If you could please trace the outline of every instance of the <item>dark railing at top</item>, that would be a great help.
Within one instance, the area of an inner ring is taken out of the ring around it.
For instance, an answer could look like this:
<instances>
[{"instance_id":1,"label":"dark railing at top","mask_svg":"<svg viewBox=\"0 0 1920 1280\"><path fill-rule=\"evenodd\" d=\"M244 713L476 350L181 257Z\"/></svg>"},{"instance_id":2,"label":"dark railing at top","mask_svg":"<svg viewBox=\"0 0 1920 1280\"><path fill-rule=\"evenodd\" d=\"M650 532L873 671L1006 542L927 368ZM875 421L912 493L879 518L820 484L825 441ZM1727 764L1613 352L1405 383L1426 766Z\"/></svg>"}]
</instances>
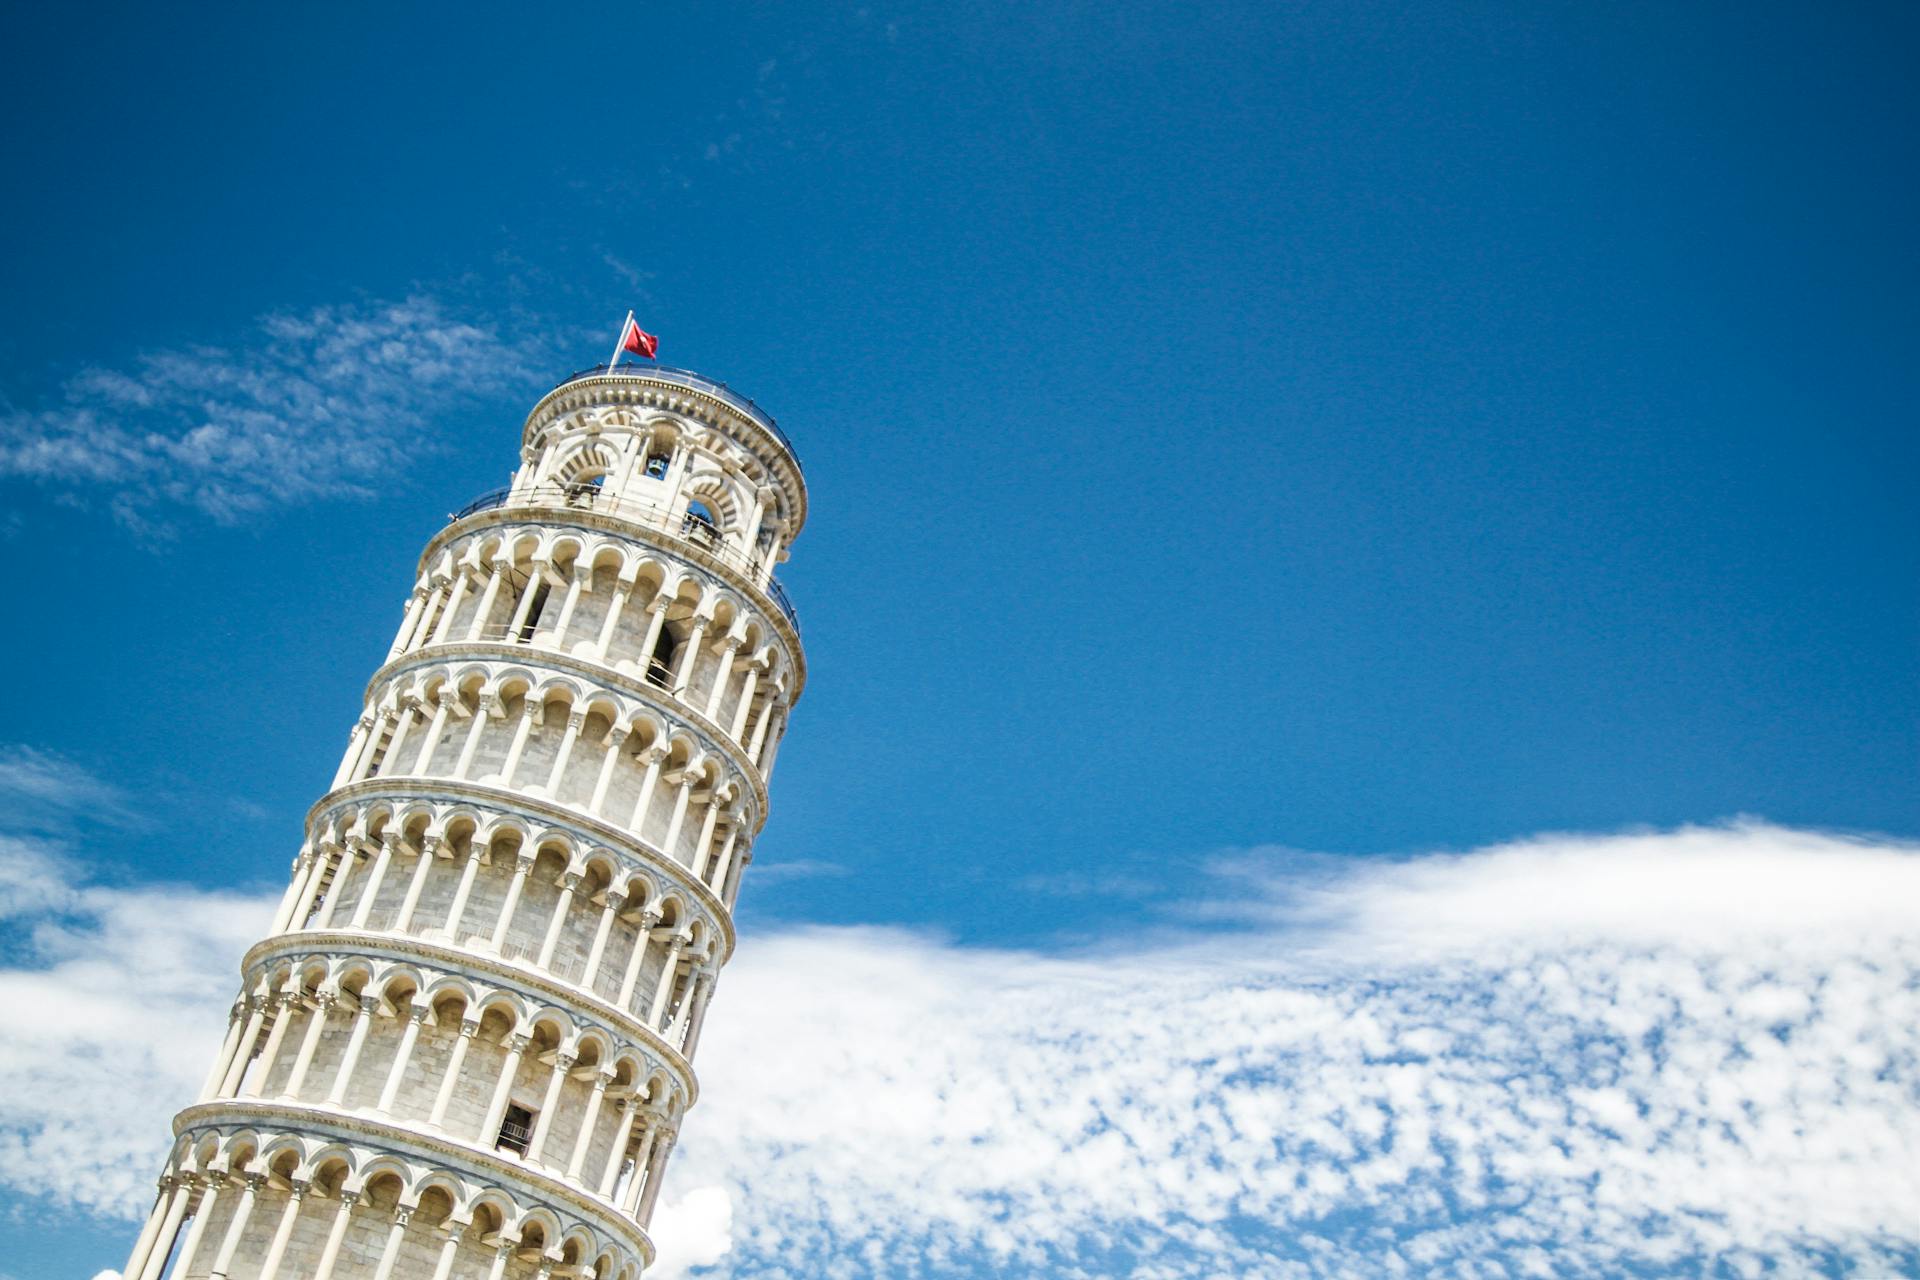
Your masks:
<instances>
[{"instance_id":1,"label":"dark railing at top","mask_svg":"<svg viewBox=\"0 0 1920 1280\"><path fill-rule=\"evenodd\" d=\"M693 371L651 364L631 364L623 366L602 365L575 372L556 385L555 390L581 379L621 372L648 377L716 395L747 416L777 439L799 466L800 460L794 445L772 416L758 406L753 400L734 391L724 383Z\"/></svg>"},{"instance_id":2,"label":"dark railing at top","mask_svg":"<svg viewBox=\"0 0 1920 1280\"><path fill-rule=\"evenodd\" d=\"M543 485L520 496L526 506L599 511L672 534L758 582L762 564L738 551L710 522L689 513L676 513L640 500L615 498L590 485ZM480 512L504 507L512 495L512 488L500 488L484 494L448 516L451 523ZM764 590L797 632L801 630L796 611L783 586L768 573Z\"/></svg>"}]
</instances>

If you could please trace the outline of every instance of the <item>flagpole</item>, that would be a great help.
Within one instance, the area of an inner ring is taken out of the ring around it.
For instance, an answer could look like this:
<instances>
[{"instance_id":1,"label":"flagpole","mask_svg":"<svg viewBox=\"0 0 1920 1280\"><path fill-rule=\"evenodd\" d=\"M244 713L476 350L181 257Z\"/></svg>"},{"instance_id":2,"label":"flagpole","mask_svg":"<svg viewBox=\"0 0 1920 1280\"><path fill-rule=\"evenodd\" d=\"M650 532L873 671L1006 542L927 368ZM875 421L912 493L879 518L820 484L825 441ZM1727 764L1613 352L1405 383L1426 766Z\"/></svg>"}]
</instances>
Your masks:
<instances>
[{"instance_id":1,"label":"flagpole","mask_svg":"<svg viewBox=\"0 0 1920 1280\"><path fill-rule=\"evenodd\" d=\"M630 310L619 332L614 351L609 363L609 373L613 370L624 347L627 333L634 320L634 312Z\"/></svg>"}]
</instances>

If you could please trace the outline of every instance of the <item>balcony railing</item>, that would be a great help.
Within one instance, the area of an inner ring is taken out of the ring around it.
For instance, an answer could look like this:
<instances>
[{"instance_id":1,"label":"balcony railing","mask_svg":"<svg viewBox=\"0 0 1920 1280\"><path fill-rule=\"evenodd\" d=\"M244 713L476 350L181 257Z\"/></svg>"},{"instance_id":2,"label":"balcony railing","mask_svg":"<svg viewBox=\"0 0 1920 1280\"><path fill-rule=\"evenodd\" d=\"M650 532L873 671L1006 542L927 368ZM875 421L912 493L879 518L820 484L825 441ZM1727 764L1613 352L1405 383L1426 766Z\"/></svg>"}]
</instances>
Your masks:
<instances>
[{"instance_id":1,"label":"balcony railing","mask_svg":"<svg viewBox=\"0 0 1920 1280\"><path fill-rule=\"evenodd\" d=\"M762 558L741 551L708 521L683 511L676 511L637 499L615 497L592 485L542 485L516 496L509 487L489 492L449 515L449 522L505 506L511 500L518 506L591 511L620 518L674 536L738 571L757 583L766 566ZM798 634L800 627L794 606L782 585L769 574L763 588Z\"/></svg>"},{"instance_id":2,"label":"balcony railing","mask_svg":"<svg viewBox=\"0 0 1920 1280\"><path fill-rule=\"evenodd\" d=\"M753 400L734 391L724 383L689 370L650 364L621 366L599 365L573 373L556 385L555 389L589 377L623 374L644 377L705 392L721 399L762 427L782 445L798 466L800 461L795 447L773 417L758 406Z\"/></svg>"}]
</instances>

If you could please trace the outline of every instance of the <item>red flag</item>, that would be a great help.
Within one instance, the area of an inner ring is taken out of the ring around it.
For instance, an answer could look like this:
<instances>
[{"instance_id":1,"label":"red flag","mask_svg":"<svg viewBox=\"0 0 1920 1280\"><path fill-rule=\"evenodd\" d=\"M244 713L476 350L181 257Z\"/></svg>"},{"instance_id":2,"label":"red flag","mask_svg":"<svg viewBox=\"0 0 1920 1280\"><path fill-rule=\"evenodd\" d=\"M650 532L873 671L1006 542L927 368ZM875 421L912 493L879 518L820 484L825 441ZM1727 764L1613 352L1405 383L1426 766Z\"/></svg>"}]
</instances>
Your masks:
<instances>
[{"instance_id":1,"label":"red flag","mask_svg":"<svg viewBox=\"0 0 1920 1280\"><path fill-rule=\"evenodd\" d=\"M627 321L621 340L620 349L637 354L649 359L655 358L658 345L658 337L642 330L630 315Z\"/></svg>"}]
</instances>

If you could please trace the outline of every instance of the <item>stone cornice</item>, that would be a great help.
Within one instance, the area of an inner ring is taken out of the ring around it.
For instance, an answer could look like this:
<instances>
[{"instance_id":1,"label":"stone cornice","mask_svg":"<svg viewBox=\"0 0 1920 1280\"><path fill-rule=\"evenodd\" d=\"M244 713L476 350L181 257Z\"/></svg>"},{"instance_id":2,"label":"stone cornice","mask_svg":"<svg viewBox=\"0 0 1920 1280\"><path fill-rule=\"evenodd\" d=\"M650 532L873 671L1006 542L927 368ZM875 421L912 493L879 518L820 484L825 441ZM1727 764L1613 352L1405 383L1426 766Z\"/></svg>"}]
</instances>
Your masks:
<instances>
[{"instance_id":1,"label":"stone cornice","mask_svg":"<svg viewBox=\"0 0 1920 1280\"><path fill-rule=\"evenodd\" d=\"M463 659L497 662L526 667L543 667L593 682L609 692L617 692L641 701L666 719L683 725L710 750L727 758L752 788L759 822L754 833L765 825L769 802L765 777L744 750L703 713L678 702L669 702L658 688L598 662L586 660L545 647L501 641L463 640L420 646L389 660L374 673L363 694L363 707L371 708L374 695L407 671L438 662L456 662Z\"/></svg>"},{"instance_id":2,"label":"stone cornice","mask_svg":"<svg viewBox=\"0 0 1920 1280\"><path fill-rule=\"evenodd\" d=\"M601 846L628 856L652 872L669 874L683 894L697 901L714 922L724 944L722 959L730 957L735 941L733 921L723 900L676 860L646 844L627 830L585 813L505 787L441 777L375 776L331 789L307 811L303 829L307 843L313 842L316 821L338 805L388 796L458 804L468 803L514 815L536 817L549 826L567 829L579 835L584 843Z\"/></svg>"},{"instance_id":3,"label":"stone cornice","mask_svg":"<svg viewBox=\"0 0 1920 1280\"><path fill-rule=\"evenodd\" d=\"M480 952L407 935L331 928L324 930L291 931L269 937L253 945L242 958L243 982L257 965L283 952L338 953L343 957L380 956L389 959L424 962L439 971L459 975L483 975L489 985L548 1002L615 1029L650 1052L679 1079L689 1109L698 1100L698 1082L688 1058L637 1017L589 991L554 980L536 970Z\"/></svg>"},{"instance_id":4,"label":"stone cornice","mask_svg":"<svg viewBox=\"0 0 1920 1280\"><path fill-rule=\"evenodd\" d=\"M360 1113L351 1113L328 1107L280 1101L220 1099L188 1106L173 1117L175 1139L197 1128L232 1127L299 1132L349 1141L360 1138L403 1155L414 1153L457 1168L486 1183L524 1189L534 1200L569 1209L613 1238L624 1238L648 1266L655 1257L653 1242L638 1223L620 1213L616 1207L556 1177L473 1144L425 1130L407 1128Z\"/></svg>"}]
</instances>

